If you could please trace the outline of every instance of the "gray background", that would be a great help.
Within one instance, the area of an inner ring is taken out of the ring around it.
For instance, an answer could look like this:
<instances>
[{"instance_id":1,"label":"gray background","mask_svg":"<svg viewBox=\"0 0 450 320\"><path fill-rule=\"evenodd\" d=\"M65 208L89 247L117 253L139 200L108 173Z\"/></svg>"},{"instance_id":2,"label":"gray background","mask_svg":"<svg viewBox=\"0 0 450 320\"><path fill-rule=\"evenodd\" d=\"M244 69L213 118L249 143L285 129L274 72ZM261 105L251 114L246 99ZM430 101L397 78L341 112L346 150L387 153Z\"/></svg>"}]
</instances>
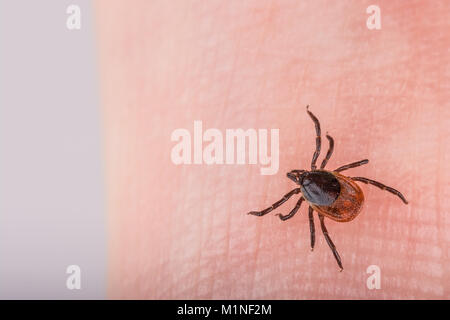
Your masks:
<instances>
[{"instance_id":1,"label":"gray background","mask_svg":"<svg viewBox=\"0 0 450 320\"><path fill-rule=\"evenodd\" d=\"M7 299L23 298L58 299L104 298L106 294L106 242L103 167L95 45L92 1L34 0L0 0L0 298ZM81 267L81 290L69 290L66 286L66 267L72 263ZM71 3L81 6L81 30L70 31L66 28L67 8Z\"/></svg>"}]
</instances>

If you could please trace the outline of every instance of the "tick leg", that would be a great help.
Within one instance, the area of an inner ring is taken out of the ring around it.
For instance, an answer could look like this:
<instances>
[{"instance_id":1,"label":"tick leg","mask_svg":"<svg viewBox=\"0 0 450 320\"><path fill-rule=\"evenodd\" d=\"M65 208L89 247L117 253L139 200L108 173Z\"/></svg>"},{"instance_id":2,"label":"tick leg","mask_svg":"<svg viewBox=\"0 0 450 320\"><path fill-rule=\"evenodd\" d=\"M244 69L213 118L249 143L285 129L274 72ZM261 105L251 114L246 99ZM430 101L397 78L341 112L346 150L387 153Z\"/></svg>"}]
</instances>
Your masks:
<instances>
[{"instance_id":1,"label":"tick leg","mask_svg":"<svg viewBox=\"0 0 450 320\"><path fill-rule=\"evenodd\" d=\"M283 221L287 220L291 218L296 214L300 207L304 199L305 198L301 197L300 198L297 202L295 206L290 212L290 213L286 215L278 214L276 215Z\"/></svg>"},{"instance_id":2,"label":"tick leg","mask_svg":"<svg viewBox=\"0 0 450 320\"><path fill-rule=\"evenodd\" d=\"M324 236L329 246L330 247L337 262L337 263L341 269L340 271L344 270L343 269L341 259L334 244L328 234L324 221L324 216L320 214L319 215L320 222L321 224L321 228Z\"/></svg>"},{"instance_id":3,"label":"tick leg","mask_svg":"<svg viewBox=\"0 0 450 320\"><path fill-rule=\"evenodd\" d=\"M313 121L315 125L316 135L316 149L313 155L313 157L311 163L311 170L316 170L316 161L320 153L321 147L321 132L319 120L308 110L309 106L307 106L307 112Z\"/></svg>"},{"instance_id":4,"label":"tick leg","mask_svg":"<svg viewBox=\"0 0 450 320\"><path fill-rule=\"evenodd\" d=\"M339 172L352 168L360 166L368 163L369 161L368 159L364 159L364 160L359 161L342 166L334 170L334 172Z\"/></svg>"},{"instance_id":5,"label":"tick leg","mask_svg":"<svg viewBox=\"0 0 450 320\"><path fill-rule=\"evenodd\" d=\"M311 207L309 207L309 213L308 211L309 217L310 232L311 236L311 251L313 251L315 243L315 229L313 213L313 208Z\"/></svg>"},{"instance_id":6,"label":"tick leg","mask_svg":"<svg viewBox=\"0 0 450 320\"><path fill-rule=\"evenodd\" d=\"M249 214L257 216L261 216L265 215L269 213L281 205L285 202L291 197L295 194L297 194L300 192L300 188L296 188L291 191L283 196L283 198L273 204L269 207L261 211L253 211L246 213Z\"/></svg>"},{"instance_id":7,"label":"tick leg","mask_svg":"<svg viewBox=\"0 0 450 320\"><path fill-rule=\"evenodd\" d=\"M329 141L329 148L327 152L326 156L323 160L322 165L321 163L320 169L326 168L325 167L333 152L334 148L334 141L332 137L327 134L326 137Z\"/></svg>"},{"instance_id":8,"label":"tick leg","mask_svg":"<svg viewBox=\"0 0 450 320\"><path fill-rule=\"evenodd\" d=\"M405 198L399 191L395 189L385 185L379 182L362 177L352 177L351 179L355 181L363 182L364 183L373 185L383 190L385 190L392 193L396 195L406 204L408 204L408 202Z\"/></svg>"}]
</instances>

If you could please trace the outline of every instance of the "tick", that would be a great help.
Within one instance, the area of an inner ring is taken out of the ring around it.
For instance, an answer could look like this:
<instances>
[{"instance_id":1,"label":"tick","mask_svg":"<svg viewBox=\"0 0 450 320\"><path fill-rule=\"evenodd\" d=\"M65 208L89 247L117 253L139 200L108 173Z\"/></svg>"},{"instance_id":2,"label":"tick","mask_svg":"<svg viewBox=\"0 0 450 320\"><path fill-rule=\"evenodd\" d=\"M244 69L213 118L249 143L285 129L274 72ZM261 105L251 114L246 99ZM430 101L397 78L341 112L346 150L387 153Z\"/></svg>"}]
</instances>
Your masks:
<instances>
[{"instance_id":1,"label":"tick","mask_svg":"<svg viewBox=\"0 0 450 320\"><path fill-rule=\"evenodd\" d=\"M317 169L316 162L321 150L321 130L319 121L313 113L309 111L307 105L307 112L314 123L316 134L316 148L312 158L310 171L304 170L293 170L287 173L287 177L300 186L285 194L281 199L262 211L252 211L247 214L258 216L264 216L280 206L294 195L301 193L301 196L294 207L287 215L277 214L283 222L293 217L298 211L303 201L306 200L309 206L309 221L311 238L311 250L314 250L315 240L315 230L313 212L317 212L323 234L334 256L341 271L343 270L341 259L335 246L329 235L324 221L326 217L338 222L348 222L354 219L361 211L364 201L364 195L361 189L356 182L360 182L372 185L398 196L406 205L408 202L400 192L379 182L363 177L354 177L344 176L339 172L366 164L370 161L366 159L342 166L332 171L329 171L324 169L334 150L334 141L332 137L327 134L326 137L329 142L329 148L326 155L321 164L319 169Z\"/></svg>"}]
</instances>

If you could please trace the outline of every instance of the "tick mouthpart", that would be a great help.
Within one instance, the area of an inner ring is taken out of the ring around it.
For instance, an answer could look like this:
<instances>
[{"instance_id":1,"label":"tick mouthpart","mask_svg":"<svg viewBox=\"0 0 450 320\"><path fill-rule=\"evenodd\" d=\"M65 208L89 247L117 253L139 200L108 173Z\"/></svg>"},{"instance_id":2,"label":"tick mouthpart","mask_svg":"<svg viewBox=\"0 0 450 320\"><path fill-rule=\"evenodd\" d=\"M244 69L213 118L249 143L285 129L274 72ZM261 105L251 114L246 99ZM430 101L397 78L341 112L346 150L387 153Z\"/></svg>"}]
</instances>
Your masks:
<instances>
[{"instance_id":1,"label":"tick mouthpart","mask_svg":"<svg viewBox=\"0 0 450 320\"><path fill-rule=\"evenodd\" d=\"M305 170L292 170L286 174L289 179L290 179L297 184L301 184L304 174L305 175L307 171Z\"/></svg>"},{"instance_id":2,"label":"tick mouthpart","mask_svg":"<svg viewBox=\"0 0 450 320\"><path fill-rule=\"evenodd\" d=\"M290 172L288 174L287 172L287 177L296 183L297 183L297 177L293 174Z\"/></svg>"}]
</instances>

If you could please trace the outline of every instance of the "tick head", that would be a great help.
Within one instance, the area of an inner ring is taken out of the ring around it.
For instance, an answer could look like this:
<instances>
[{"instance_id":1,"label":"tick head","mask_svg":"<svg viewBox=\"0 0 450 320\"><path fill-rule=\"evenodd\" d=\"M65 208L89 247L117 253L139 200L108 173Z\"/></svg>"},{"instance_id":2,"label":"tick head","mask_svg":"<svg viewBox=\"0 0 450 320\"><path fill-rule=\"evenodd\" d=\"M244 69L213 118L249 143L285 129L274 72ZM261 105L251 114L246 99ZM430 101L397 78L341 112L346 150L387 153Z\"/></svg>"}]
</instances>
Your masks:
<instances>
[{"instance_id":1,"label":"tick head","mask_svg":"<svg viewBox=\"0 0 450 320\"><path fill-rule=\"evenodd\" d=\"M287 173L287 177L297 184L301 185L305 176L307 173L307 171L305 170L293 170Z\"/></svg>"},{"instance_id":2,"label":"tick head","mask_svg":"<svg viewBox=\"0 0 450 320\"><path fill-rule=\"evenodd\" d=\"M304 198L310 203L322 206L328 206L332 204L336 200L340 193L340 184L335 175L330 172L324 171L311 171L303 174L300 181L301 191Z\"/></svg>"}]
</instances>

